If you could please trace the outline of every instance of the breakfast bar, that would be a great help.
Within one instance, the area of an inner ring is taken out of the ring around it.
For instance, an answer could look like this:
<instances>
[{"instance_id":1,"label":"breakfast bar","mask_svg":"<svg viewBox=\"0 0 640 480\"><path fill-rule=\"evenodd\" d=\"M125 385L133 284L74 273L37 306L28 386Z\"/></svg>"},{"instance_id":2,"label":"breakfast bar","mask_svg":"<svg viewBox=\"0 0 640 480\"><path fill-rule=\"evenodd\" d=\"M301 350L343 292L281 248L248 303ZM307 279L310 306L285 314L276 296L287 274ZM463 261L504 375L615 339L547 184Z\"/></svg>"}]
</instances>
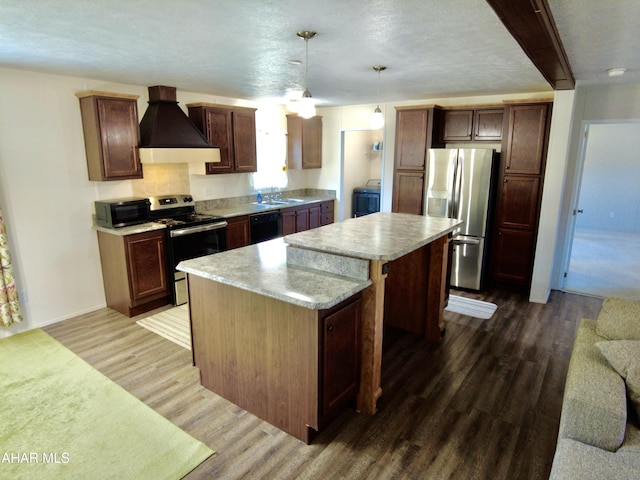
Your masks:
<instances>
[{"instance_id":1,"label":"breakfast bar","mask_svg":"<svg viewBox=\"0 0 640 480\"><path fill-rule=\"evenodd\" d=\"M439 341L443 331L442 313L445 306L447 260L450 235L461 223L457 220L392 213L376 213L246 247L181 262L177 268L188 274L193 361L200 371L202 384L235 404L308 443L336 414L356 397L358 411L374 415L381 388L382 331L385 323Z\"/></svg>"}]
</instances>

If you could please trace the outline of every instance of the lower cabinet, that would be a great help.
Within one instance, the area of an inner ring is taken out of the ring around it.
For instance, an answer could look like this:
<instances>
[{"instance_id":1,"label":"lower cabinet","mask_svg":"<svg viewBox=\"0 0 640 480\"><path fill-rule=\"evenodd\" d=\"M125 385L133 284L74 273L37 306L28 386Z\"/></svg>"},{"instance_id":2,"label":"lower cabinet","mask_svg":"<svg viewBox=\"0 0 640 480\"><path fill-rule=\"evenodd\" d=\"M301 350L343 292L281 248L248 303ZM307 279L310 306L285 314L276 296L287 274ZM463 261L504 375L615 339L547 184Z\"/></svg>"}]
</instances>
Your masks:
<instances>
[{"instance_id":1,"label":"lower cabinet","mask_svg":"<svg viewBox=\"0 0 640 480\"><path fill-rule=\"evenodd\" d=\"M193 275L188 275L191 302L192 352L194 365L199 369L201 385L249 412L309 444L345 407L355 403L360 381L360 338L362 303L362 294L358 293L335 306L325 310L314 310Z\"/></svg>"},{"instance_id":2,"label":"lower cabinet","mask_svg":"<svg viewBox=\"0 0 640 480\"><path fill-rule=\"evenodd\" d=\"M495 256L493 266L493 279L497 281L511 283L520 285L529 283L533 267L535 239L535 232L530 230L524 230L504 228L498 228L495 240L495 250L501 253Z\"/></svg>"},{"instance_id":3,"label":"lower cabinet","mask_svg":"<svg viewBox=\"0 0 640 480\"><path fill-rule=\"evenodd\" d=\"M344 408L357 394L359 385L360 365L360 345L359 336L361 312L361 301L358 297L356 300L346 305L340 305L337 310L327 312L321 321L322 335L321 363L322 367L322 383L321 387L322 397L321 417L328 419L332 418Z\"/></svg>"},{"instance_id":4,"label":"lower cabinet","mask_svg":"<svg viewBox=\"0 0 640 480\"><path fill-rule=\"evenodd\" d=\"M167 276L167 266L165 252L165 230L155 230L148 232L134 234L125 236L98 231L98 238L107 306L129 317L137 315L169 303L170 291Z\"/></svg>"},{"instance_id":5,"label":"lower cabinet","mask_svg":"<svg viewBox=\"0 0 640 480\"><path fill-rule=\"evenodd\" d=\"M292 207L281 209L282 233L283 236L323 226L334 222L334 200L322 202L315 204Z\"/></svg>"},{"instance_id":6,"label":"lower cabinet","mask_svg":"<svg viewBox=\"0 0 640 480\"><path fill-rule=\"evenodd\" d=\"M420 215L423 213L424 171L403 171L397 170L395 173L393 198L392 203L392 211L398 213L406 213Z\"/></svg>"},{"instance_id":7,"label":"lower cabinet","mask_svg":"<svg viewBox=\"0 0 640 480\"><path fill-rule=\"evenodd\" d=\"M250 244L250 236L249 219L247 215L229 218L227 220L226 236L227 246L229 250L246 246Z\"/></svg>"}]
</instances>

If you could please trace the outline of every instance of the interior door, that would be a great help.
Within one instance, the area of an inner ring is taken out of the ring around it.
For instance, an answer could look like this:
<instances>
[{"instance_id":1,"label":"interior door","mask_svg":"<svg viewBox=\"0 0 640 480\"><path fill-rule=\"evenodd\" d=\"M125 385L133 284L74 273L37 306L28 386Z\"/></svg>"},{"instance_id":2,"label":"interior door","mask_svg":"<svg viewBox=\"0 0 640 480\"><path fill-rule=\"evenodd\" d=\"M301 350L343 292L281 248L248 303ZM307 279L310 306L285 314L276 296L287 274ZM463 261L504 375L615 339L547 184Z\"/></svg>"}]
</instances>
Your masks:
<instances>
[{"instance_id":1,"label":"interior door","mask_svg":"<svg viewBox=\"0 0 640 480\"><path fill-rule=\"evenodd\" d=\"M616 296L626 298L640 298L640 247L640 225L637 214L640 201L640 165L637 161L637 152L640 147L640 122L615 123L605 122L593 122L584 127L583 143L578 161L581 165L578 170L572 216L567 229L567 239L564 260L564 275L561 281L562 290L602 297Z\"/></svg>"}]
</instances>

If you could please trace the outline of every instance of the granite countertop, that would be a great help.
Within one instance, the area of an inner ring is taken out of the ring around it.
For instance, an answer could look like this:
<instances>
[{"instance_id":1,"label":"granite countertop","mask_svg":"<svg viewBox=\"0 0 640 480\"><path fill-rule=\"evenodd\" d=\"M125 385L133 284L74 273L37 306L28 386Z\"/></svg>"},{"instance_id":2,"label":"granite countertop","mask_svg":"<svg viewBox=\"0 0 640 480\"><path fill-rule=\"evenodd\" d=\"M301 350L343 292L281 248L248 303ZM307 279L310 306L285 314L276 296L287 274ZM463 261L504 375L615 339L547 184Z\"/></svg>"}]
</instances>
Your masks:
<instances>
[{"instance_id":1,"label":"granite countertop","mask_svg":"<svg viewBox=\"0 0 640 480\"><path fill-rule=\"evenodd\" d=\"M287 264L287 246L281 238L253 245L180 262L177 269L184 272L236 287L307 308L317 310L329 308L365 289L372 281L333 274L326 272L294 266Z\"/></svg>"},{"instance_id":2,"label":"granite countertop","mask_svg":"<svg viewBox=\"0 0 640 480\"><path fill-rule=\"evenodd\" d=\"M252 202L248 203L239 204L223 207L204 210L200 213L228 218L238 216L258 213L268 211L278 210L306 205L319 202L335 200L333 198L319 197L306 197L300 196L295 198L302 201L289 202L282 204L273 204L267 203L257 204ZM286 198L282 200L287 200Z\"/></svg>"},{"instance_id":3,"label":"granite countertop","mask_svg":"<svg viewBox=\"0 0 640 480\"><path fill-rule=\"evenodd\" d=\"M94 223L93 228L96 230L115 235L124 236L148 232L150 231L157 230L165 229L166 225L161 223L153 222L147 222L140 224L126 227L114 228L110 228L99 226Z\"/></svg>"},{"instance_id":4,"label":"granite countertop","mask_svg":"<svg viewBox=\"0 0 640 480\"><path fill-rule=\"evenodd\" d=\"M290 245L307 249L332 253L344 256L372 260L395 260L453 231L464 222L454 219L385 212L380 212L360 217L348 219L341 222L286 236L283 240Z\"/></svg>"}]
</instances>

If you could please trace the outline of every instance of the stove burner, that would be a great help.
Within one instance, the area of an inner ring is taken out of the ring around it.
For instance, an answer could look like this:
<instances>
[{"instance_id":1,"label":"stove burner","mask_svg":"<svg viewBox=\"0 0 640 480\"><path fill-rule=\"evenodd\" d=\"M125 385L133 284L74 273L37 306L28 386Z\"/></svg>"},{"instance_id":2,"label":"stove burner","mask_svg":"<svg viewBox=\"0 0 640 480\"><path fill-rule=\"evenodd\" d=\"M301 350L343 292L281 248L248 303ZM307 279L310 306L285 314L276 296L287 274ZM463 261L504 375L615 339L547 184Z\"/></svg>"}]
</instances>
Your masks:
<instances>
[{"instance_id":1,"label":"stove burner","mask_svg":"<svg viewBox=\"0 0 640 480\"><path fill-rule=\"evenodd\" d=\"M154 221L169 226L181 225L186 223L185 221L169 218L161 218Z\"/></svg>"}]
</instances>

